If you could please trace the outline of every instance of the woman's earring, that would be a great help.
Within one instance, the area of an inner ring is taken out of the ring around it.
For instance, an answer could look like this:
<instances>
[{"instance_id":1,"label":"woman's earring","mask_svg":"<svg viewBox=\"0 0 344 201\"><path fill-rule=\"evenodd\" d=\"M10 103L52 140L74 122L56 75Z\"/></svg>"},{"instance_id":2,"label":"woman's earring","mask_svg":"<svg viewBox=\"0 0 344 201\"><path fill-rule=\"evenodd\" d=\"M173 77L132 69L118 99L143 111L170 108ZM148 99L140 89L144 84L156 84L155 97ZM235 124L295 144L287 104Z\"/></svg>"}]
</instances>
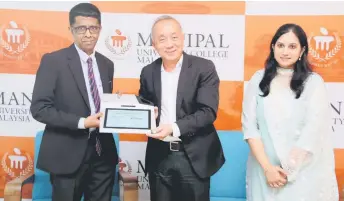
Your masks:
<instances>
[{"instance_id":1,"label":"woman's earring","mask_svg":"<svg viewBox=\"0 0 344 201\"><path fill-rule=\"evenodd\" d=\"M298 60L300 61L301 59L301 55Z\"/></svg>"}]
</instances>

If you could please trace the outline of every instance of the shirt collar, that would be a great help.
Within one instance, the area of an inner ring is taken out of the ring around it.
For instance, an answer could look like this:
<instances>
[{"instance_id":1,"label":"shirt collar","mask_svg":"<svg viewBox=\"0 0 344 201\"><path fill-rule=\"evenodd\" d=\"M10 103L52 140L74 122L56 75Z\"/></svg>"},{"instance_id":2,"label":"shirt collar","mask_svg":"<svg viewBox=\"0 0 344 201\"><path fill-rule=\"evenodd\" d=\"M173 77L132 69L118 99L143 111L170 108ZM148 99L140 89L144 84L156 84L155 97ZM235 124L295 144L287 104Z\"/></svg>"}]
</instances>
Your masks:
<instances>
[{"instance_id":1,"label":"shirt collar","mask_svg":"<svg viewBox=\"0 0 344 201\"><path fill-rule=\"evenodd\" d=\"M176 65L176 69L180 69L182 67L183 59L183 55L182 55ZM161 65L161 72L166 72L164 68L163 63Z\"/></svg>"},{"instance_id":2,"label":"shirt collar","mask_svg":"<svg viewBox=\"0 0 344 201\"><path fill-rule=\"evenodd\" d=\"M93 62L97 61L95 59L95 51L90 55L88 55L75 44L74 44L77 51L81 60L86 63L89 57L91 57Z\"/></svg>"}]
</instances>

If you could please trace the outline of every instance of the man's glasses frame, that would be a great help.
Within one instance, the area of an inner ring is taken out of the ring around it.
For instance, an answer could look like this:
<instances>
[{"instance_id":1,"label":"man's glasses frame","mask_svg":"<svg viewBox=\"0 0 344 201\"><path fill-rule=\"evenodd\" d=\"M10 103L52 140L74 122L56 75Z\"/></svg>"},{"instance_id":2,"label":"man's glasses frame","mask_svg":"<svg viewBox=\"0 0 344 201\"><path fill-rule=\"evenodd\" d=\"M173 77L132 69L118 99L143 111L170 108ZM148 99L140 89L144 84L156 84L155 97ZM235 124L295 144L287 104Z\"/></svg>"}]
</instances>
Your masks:
<instances>
[{"instance_id":1,"label":"man's glasses frame","mask_svg":"<svg viewBox=\"0 0 344 201\"><path fill-rule=\"evenodd\" d=\"M78 34L85 34L87 31L88 29L90 33L93 34L98 34L100 32L101 28L100 26L88 26L90 27L84 26L79 26L75 27L72 27L73 30Z\"/></svg>"}]
</instances>

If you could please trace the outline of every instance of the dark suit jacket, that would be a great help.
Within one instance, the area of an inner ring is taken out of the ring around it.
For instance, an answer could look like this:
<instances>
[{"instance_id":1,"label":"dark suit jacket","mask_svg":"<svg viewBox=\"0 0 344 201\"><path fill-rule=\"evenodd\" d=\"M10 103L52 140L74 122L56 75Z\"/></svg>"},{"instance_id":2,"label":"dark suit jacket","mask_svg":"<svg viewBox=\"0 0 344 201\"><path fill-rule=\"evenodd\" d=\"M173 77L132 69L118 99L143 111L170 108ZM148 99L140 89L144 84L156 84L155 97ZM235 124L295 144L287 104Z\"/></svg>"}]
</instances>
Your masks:
<instances>
[{"instance_id":1,"label":"dark suit jacket","mask_svg":"<svg viewBox=\"0 0 344 201\"><path fill-rule=\"evenodd\" d=\"M177 92L176 113L177 124L181 133L181 139L184 145L186 153L190 161L193 168L200 178L207 178L214 174L223 164L225 160L223 153L222 147L213 123L216 119L219 101L219 79L213 62L202 58L189 55L184 52L182 67L180 74ZM152 63L144 67L141 73L140 80L140 87L139 94L143 97L154 103L159 109L159 115L157 119L157 125L159 124L161 109L161 67L162 61L160 57ZM146 170L149 172L155 171L158 165L167 155L169 151L169 144L165 142L151 138L149 137L146 152Z\"/></svg>"},{"instance_id":2,"label":"dark suit jacket","mask_svg":"<svg viewBox=\"0 0 344 201\"><path fill-rule=\"evenodd\" d=\"M31 106L31 111L33 118L42 123L46 124L38 158L37 167L45 171L55 174L67 174L74 173L80 166L85 155L88 142L89 133L89 129L78 129L78 123L80 118L89 116L91 112L83 73L80 58L73 43L70 47L46 54L42 58L36 77ZM114 69L114 63L96 51L95 55L102 83L104 93L112 93L112 84ZM118 158L114 140L112 134L108 133L101 133L99 136L102 147L102 156L111 163L117 164Z\"/></svg>"}]
</instances>

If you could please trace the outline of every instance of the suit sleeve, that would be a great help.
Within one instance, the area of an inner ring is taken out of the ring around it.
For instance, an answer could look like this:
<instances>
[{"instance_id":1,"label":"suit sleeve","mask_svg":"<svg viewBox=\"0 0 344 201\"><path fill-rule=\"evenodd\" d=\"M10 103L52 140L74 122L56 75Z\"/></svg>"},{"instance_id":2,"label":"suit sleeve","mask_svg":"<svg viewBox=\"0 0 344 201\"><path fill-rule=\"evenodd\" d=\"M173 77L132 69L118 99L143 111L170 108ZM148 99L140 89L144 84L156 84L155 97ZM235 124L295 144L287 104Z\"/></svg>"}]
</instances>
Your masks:
<instances>
[{"instance_id":1,"label":"suit sleeve","mask_svg":"<svg viewBox=\"0 0 344 201\"><path fill-rule=\"evenodd\" d=\"M74 114L67 113L56 108L55 109L54 99L55 99L54 95L56 87L56 83L58 78L58 73L56 65L53 60L49 54L45 54L42 58L39 68L36 75L36 80L34 86L32 98L32 102L30 108L32 115L34 119L49 126L73 129L75 130L78 129L78 122L81 117Z\"/></svg>"},{"instance_id":2,"label":"suit sleeve","mask_svg":"<svg viewBox=\"0 0 344 201\"><path fill-rule=\"evenodd\" d=\"M114 63L111 61L110 60L109 69L110 67L109 72L109 76L110 88L110 92L113 93L113 84L114 70Z\"/></svg>"},{"instance_id":3,"label":"suit sleeve","mask_svg":"<svg viewBox=\"0 0 344 201\"><path fill-rule=\"evenodd\" d=\"M198 85L197 96L196 94L195 103L198 107L197 111L192 114L188 115L181 119L176 122L180 130L181 135L190 133L194 133L206 126L213 124L216 119L219 102L219 78L217 73L213 62L209 61L207 64L207 67L205 71L201 73L200 78Z\"/></svg>"},{"instance_id":4,"label":"suit sleeve","mask_svg":"<svg viewBox=\"0 0 344 201\"><path fill-rule=\"evenodd\" d=\"M150 101L152 101L149 96L147 88L145 73L145 66L141 71L140 77L140 81L139 96L140 96Z\"/></svg>"}]
</instances>

